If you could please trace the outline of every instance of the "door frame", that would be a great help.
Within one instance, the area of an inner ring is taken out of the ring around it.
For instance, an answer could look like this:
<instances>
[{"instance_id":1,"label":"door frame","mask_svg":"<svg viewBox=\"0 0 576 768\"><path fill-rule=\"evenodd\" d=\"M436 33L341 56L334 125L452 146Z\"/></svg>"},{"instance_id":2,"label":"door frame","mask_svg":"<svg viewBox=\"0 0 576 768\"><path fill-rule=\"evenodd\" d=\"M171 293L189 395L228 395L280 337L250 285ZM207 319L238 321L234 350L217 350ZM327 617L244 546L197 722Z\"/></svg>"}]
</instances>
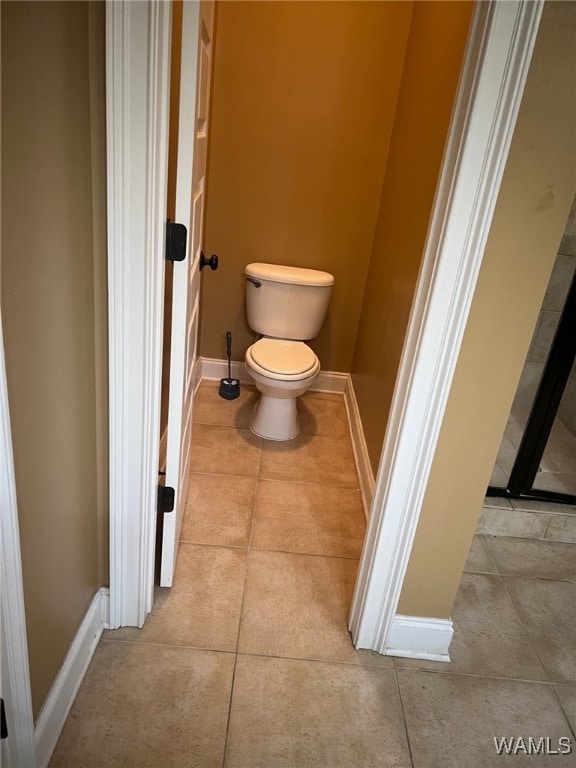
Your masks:
<instances>
[{"instance_id":1,"label":"door frame","mask_svg":"<svg viewBox=\"0 0 576 768\"><path fill-rule=\"evenodd\" d=\"M140 2L106 0L106 69L109 339L110 575L110 627L142 626L153 602L158 473L159 461L165 231L167 192L168 135L172 3L155 0Z\"/></svg>"},{"instance_id":2,"label":"door frame","mask_svg":"<svg viewBox=\"0 0 576 768\"><path fill-rule=\"evenodd\" d=\"M2 752L7 758L8 766L26 765L32 768L36 765L36 755L24 600L21 554L11 431L1 319L0 322L0 543L0 579L1 598L0 639L2 695L6 703L9 735L6 746L2 745Z\"/></svg>"},{"instance_id":3,"label":"door frame","mask_svg":"<svg viewBox=\"0 0 576 768\"><path fill-rule=\"evenodd\" d=\"M407 618L396 614L449 394L478 277L539 26L544 0L528 3L520 0L477 2L428 233L421 270L400 365L375 486L374 498L354 595L349 624L355 646L383 653L398 647L396 633L401 637ZM433 657L446 659L452 633L451 625ZM428 624L428 630L441 629ZM415 623L427 622L414 617Z\"/></svg>"},{"instance_id":4,"label":"door frame","mask_svg":"<svg viewBox=\"0 0 576 768\"><path fill-rule=\"evenodd\" d=\"M543 1L498 0L477 3L423 262L393 400L351 614L350 626L356 645L385 653L408 563L446 402L477 278L538 27ZM163 279L162 242L165 206L170 28L170 3L154 2L107 2L107 65L110 377L110 626L141 625L152 606L158 458Z\"/></svg>"}]
</instances>

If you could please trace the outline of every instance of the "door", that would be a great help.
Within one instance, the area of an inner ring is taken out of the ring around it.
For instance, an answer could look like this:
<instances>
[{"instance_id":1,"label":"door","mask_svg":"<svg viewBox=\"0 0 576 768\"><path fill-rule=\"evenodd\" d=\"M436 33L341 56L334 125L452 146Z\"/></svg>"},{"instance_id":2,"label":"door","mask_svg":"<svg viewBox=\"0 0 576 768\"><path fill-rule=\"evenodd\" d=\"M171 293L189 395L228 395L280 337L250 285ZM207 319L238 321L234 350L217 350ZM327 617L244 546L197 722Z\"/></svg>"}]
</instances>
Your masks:
<instances>
[{"instance_id":1,"label":"door","mask_svg":"<svg viewBox=\"0 0 576 768\"><path fill-rule=\"evenodd\" d=\"M560 254L556 260L533 339L514 400L493 473L488 495L561 502L572 504L576 501L576 372L573 367L576 356L576 336L573 331L576 318L576 256Z\"/></svg>"},{"instance_id":2,"label":"door","mask_svg":"<svg viewBox=\"0 0 576 768\"><path fill-rule=\"evenodd\" d=\"M0 554L0 665L1 695L6 706L7 737L0 740L0 765L10 768L24 765L32 767L36 765L33 718L29 671L19 532L11 433L2 330L0 321Z\"/></svg>"},{"instance_id":3,"label":"door","mask_svg":"<svg viewBox=\"0 0 576 768\"><path fill-rule=\"evenodd\" d=\"M200 271L199 264L202 245L205 193L209 102L211 75L214 3L184 0L182 16L182 41L175 211L176 222L187 226L188 234L185 261L174 263L173 273L169 389L165 484L175 490L174 511L163 514L163 523L160 586L172 586L180 533L187 495L196 361L199 313Z\"/></svg>"}]
</instances>

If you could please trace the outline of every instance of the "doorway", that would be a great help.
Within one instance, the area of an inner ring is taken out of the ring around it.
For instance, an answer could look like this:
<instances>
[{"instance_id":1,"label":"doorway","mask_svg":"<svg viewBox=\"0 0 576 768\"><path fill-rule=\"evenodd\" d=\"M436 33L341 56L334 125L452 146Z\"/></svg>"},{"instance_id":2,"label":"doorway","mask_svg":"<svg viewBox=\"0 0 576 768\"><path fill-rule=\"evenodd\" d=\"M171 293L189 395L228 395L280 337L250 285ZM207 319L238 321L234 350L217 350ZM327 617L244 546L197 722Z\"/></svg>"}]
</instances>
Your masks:
<instances>
[{"instance_id":1,"label":"doorway","mask_svg":"<svg viewBox=\"0 0 576 768\"><path fill-rule=\"evenodd\" d=\"M576 198L554 265L496 461L487 495L575 504L576 500L576 373L574 363L576 355L576 336L573 331L576 316Z\"/></svg>"}]
</instances>

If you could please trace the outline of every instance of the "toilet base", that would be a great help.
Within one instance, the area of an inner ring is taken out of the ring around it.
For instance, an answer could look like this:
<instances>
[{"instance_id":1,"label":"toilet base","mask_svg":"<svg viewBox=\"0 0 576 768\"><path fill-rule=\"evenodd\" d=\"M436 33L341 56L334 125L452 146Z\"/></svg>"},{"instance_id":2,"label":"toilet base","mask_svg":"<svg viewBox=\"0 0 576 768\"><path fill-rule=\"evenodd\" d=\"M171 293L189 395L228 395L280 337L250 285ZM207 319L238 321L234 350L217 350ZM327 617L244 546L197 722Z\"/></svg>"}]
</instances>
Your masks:
<instances>
[{"instance_id":1,"label":"toilet base","mask_svg":"<svg viewBox=\"0 0 576 768\"><path fill-rule=\"evenodd\" d=\"M297 397L281 398L261 394L253 409L251 420L251 429L254 434L266 439L278 441L287 441L295 438L300 433L300 425L296 402Z\"/></svg>"}]
</instances>

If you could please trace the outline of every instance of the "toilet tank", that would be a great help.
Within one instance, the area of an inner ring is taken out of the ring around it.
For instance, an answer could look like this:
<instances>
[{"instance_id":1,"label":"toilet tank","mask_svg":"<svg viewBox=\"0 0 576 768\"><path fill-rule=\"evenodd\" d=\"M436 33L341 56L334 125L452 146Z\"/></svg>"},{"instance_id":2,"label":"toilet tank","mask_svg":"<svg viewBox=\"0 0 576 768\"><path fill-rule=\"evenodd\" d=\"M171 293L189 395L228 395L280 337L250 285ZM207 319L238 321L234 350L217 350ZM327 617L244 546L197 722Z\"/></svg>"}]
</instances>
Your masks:
<instances>
[{"instance_id":1,"label":"toilet tank","mask_svg":"<svg viewBox=\"0 0 576 768\"><path fill-rule=\"evenodd\" d=\"M330 273L303 268L262 263L251 263L245 267L247 312L248 324L253 330L265 336L295 340L307 340L315 338L319 333L327 311L334 278Z\"/></svg>"}]
</instances>

